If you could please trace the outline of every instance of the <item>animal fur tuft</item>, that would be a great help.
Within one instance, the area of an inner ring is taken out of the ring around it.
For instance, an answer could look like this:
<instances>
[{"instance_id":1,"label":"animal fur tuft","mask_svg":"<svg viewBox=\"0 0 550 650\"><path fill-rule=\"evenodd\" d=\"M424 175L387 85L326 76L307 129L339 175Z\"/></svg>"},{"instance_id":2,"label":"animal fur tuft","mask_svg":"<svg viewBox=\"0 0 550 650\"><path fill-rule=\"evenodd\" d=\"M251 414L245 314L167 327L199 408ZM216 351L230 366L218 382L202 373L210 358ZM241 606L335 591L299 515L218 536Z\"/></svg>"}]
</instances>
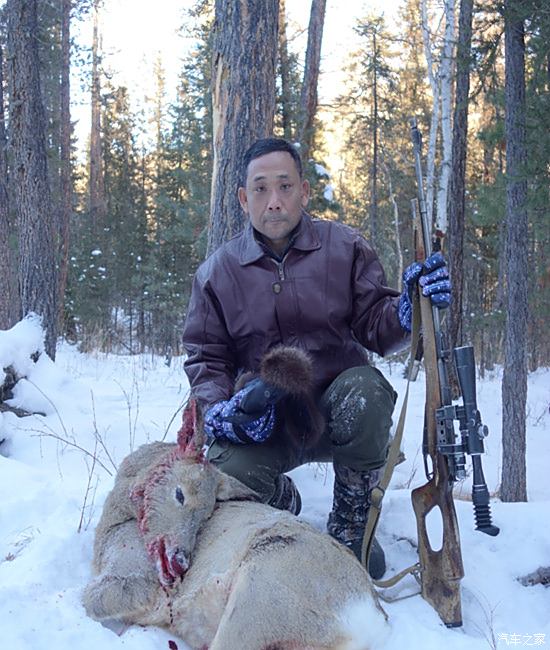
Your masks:
<instances>
[{"instance_id":1,"label":"animal fur tuft","mask_svg":"<svg viewBox=\"0 0 550 650\"><path fill-rule=\"evenodd\" d=\"M304 351L298 348L280 345L267 352L261 361L260 370L260 377L267 383L282 389L287 394L276 406L277 428L284 433L294 446L308 448L315 445L324 429L324 418L316 406L314 396L313 366L310 356Z\"/></svg>"},{"instance_id":2,"label":"animal fur tuft","mask_svg":"<svg viewBox=\"0 0 550 650\"><path fill-rule=\"evenodd\" d=\"M308 354L299 348L287 346L278 346L266 353L261 362L260 375L265 382L282 389L290 395L300 397L311 392L313 384L313 371L312 362Z\"/></svg>"},{"instance_id":3,"label":"animal fur tuft","mask_svg":"<svg viewBox=\"0 0 550 650\"><path fill-rule=\"evenodd\" d=\"M309 355L301 349L289 346L280 345L267 352L261 361L259 374L260 378L267 383L282 389L286 394L284 398L276 404L276 428L288 438L294 446L307 448L314 446L319 439L324 429L325 421L315 402L314 394L313 365ZM235 392L239 391L250 381L259 375L254 372L244 372L238 379L235 385Z\"/></svg>"}]
</instances>

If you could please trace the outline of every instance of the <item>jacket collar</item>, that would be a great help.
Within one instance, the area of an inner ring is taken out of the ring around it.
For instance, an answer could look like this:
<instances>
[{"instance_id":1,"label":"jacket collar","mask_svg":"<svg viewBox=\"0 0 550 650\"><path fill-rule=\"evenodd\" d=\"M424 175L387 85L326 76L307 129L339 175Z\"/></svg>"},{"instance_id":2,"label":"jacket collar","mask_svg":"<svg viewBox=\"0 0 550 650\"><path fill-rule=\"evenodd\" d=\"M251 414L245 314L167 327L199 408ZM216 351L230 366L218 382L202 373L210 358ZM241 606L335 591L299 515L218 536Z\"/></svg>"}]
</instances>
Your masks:
<instances>
[{"instance_id":1,"label":"jacket collar","mask_svg":"<svg viewBox=\"0 0 550 650\"><path fill-rule=\"evenodd\" d=\"M304 211L293 242L290 248L294 248L302 251L312 251L321 248L321 243L310 215ZM239 262L243 266L254 262L266 255L266 253L255 238L253 229L249 219L242 234L240 256Z\"/></svg>"}]
</instances>

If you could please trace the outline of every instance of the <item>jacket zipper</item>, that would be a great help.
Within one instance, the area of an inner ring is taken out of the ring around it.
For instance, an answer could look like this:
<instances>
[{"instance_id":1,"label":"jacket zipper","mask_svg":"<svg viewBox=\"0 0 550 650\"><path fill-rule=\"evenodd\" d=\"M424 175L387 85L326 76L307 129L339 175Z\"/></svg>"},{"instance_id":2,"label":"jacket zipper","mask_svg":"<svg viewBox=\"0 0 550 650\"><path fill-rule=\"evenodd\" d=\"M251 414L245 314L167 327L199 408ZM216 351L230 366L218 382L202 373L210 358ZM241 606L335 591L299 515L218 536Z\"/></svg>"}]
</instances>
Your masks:
<instances>
[{"instance_id":1,"label":"jacket zipper","mask_svg":"<svg viewBox=\"0 0 550 650\"><path fill-rule=\"evenodd\" d=\"M285 281L285 276L284 263L288 255L288 251L280 262L271 257L277 268L278 277L280 281ZM299 452L299 457L303 463L304 462L305 454L306 440L305 433L306 432L302 431Z\"/></svg>"},{"instance_id":2,"label":"jacket zipper","mask_svg":"<svg viewBox=\"0 0 550 650\"><path fill-rule=\"evenodd\" d=\"M284 281L285 279L285 275L284 264L289 253L287 252L283 258L280 262L271 257L269 258L276 264L277 268L278 277L280 281Z\"/></svg>"}]
</instances>

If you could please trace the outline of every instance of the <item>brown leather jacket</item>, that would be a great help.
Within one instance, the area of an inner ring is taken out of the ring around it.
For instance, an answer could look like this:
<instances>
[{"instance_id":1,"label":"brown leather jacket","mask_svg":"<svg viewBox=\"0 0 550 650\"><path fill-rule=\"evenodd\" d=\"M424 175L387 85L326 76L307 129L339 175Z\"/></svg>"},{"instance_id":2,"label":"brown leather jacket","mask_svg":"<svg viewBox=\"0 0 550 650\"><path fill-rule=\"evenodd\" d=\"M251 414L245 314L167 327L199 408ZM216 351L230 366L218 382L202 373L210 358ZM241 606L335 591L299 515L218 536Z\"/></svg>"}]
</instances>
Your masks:
<instances>
[{"instance_id":1,"label":"brown leather jacket","mask_svg":"<svg viewBox=\"0 0 550 650\"><path fill-rule=\"evenodd\" d=\"M277 344L293 345L308 351L313 359L317 390L324 390L344 369L368 363L366 348L382 355L402 349L409 341L409 334L401 328L397 314L398 292L386 286L385 274L376 254L367 241L356 231L340 223L315 219L304 213L291 246L281 262L276 262L256 240L250 222L242 232L223 245L200 266L195 277L182 340L189 355L184 365L194 394L201 406L206 407L231 395L236 377L242 370L256 371L265 352Z\"/></svg>"}]
</instances>

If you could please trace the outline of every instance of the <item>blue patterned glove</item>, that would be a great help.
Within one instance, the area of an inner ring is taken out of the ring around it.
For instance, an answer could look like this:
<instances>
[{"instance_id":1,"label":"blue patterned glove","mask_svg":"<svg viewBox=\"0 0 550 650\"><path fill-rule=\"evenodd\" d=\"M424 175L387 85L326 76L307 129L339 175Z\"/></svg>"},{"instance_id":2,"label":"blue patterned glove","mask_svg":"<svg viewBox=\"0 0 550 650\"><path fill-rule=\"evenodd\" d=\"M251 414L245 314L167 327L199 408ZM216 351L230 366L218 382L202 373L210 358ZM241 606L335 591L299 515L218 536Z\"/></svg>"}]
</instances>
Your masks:
<instances>
[{"instance_id":1,"label":"blue patterned glove","mask_svg":"<svg viewBox=\"0 0 550 650\"><path fill-rule=\"evenodd\" d=\"M204 427L208 438L223 438L238 444L244 444L252 442L260 443L265 441L272 434L275 423L275 410L274 405L285 395L281 389L269 385L259 379L254 379L227 401L220 401L207 410L204 417Z\"/></svg>"},{"instance_id":2,"label":"blue patterned glove","mask_svg":"<svg viewBox=\"0 0 550 650\"><path fill-rule=\"evenodd\" d=\"M451 302L451 292L452 288L447 265L444 257L439 251L429 256L423 264L415 262L408 266L403 273L404 288L398 304L398 315L401 326L407 331L412 331L412 296L417 282L422 289L422 295L430 297L431 304L439 308L447 308Z\"/></svg>"}]
</instances>

